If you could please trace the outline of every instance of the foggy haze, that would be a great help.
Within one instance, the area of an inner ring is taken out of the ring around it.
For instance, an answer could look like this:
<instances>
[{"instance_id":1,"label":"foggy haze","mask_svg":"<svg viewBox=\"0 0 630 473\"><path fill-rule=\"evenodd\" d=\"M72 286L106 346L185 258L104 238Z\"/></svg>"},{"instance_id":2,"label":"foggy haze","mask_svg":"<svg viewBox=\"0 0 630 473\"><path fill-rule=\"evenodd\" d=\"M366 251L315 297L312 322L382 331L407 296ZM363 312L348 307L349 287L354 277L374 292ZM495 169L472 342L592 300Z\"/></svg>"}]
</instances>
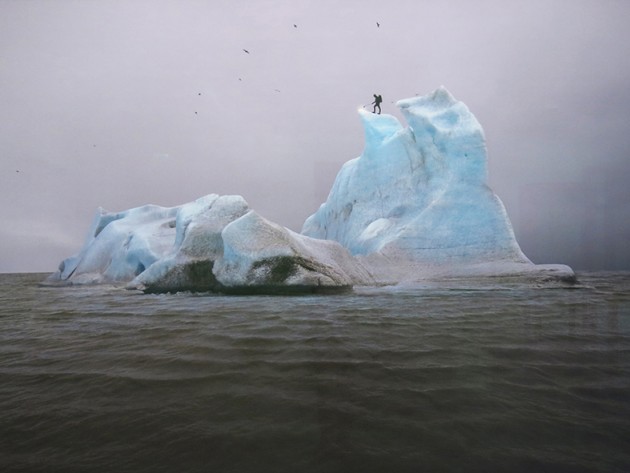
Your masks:
<instances>
[{"instance_id":1,"label":"foggy haze","mask_svg":"<svg viewBox=\"0 0 630 473\"><path fill-rule=\"evenodd\" d=\"M394 104L397 100L430 93L442 84L472 110L486 132L491 187L504 203L523 251L534 263L563 263L579 269L630 269L630 111L630 2L619 0L448 1L426 0L359 1L219 0L196 1L102 0L0 0L0 272L54 271L61 260L79 251L98 206L114 212L150 203L165 206L181 205L209 193L242 195L260 215L295 231L324 201L343 162L361 155L364 138L356 108L369 105L375 92L383 96L383 111L404 120Z\"/></svg>"}]
</instances>

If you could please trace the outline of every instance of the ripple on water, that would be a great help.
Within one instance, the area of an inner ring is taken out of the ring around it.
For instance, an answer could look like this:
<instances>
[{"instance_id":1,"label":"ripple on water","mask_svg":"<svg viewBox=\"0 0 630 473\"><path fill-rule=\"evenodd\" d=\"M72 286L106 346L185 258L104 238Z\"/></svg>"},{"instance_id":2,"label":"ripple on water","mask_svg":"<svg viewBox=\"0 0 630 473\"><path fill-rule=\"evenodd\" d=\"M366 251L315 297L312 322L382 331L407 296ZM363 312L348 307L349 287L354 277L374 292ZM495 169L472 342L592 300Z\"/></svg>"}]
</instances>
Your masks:
<instances>
[{"instance_id":1,"label":"ripple on water","mask_svg":"<svg viewBox=\"0 0 630 473\"><path fill-rule=\"evenodd\" d=\"M513 285L470 284L466 287L364 288L345 295L289 297L232 297L199 294L145 295L113 288L38 288L36 276L0 275L0 421L4 431L0 446L0 468L4 471L398 471L496 471L613 472L630 470L628 450L630 407L630 278L625 273L583 275L581 287L570 291Z\"/></svg>"}]
</instances>

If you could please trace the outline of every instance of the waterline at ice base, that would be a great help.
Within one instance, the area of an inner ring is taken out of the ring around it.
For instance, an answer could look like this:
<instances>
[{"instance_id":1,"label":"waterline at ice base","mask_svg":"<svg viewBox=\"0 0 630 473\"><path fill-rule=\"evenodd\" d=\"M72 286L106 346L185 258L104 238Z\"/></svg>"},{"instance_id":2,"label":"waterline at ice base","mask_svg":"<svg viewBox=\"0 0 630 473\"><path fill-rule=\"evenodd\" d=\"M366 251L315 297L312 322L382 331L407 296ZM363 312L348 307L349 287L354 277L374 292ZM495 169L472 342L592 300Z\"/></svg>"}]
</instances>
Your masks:
<instances>
[{"instance_id":1,"label":"waterline at ice base","mask_svg":"<svg viewBox=\"0 0 630 473\"><path fill-rule=\"evenodd\" d=\"M569 266L557 264L534 265L521 251L504 206L487 184L487 153L483 129L469 109L442 87L428 95L397 102L408 124L404 127L394 116L358 111L365 130L365 147L361 156L344 163L324 204L306 220L299 234L268 220L251 209L241 196L211 194L181 206L168 208L150 205L114 213L99 209L82 250L63 261L58 270L45 281L49 284L112 284L147 292L214 291L228 293L320 292L346 290L358 286L387 286L420 284L431 281L486 277L546 284L574 284L576 275Z\"/></svg>"}]
</instances>

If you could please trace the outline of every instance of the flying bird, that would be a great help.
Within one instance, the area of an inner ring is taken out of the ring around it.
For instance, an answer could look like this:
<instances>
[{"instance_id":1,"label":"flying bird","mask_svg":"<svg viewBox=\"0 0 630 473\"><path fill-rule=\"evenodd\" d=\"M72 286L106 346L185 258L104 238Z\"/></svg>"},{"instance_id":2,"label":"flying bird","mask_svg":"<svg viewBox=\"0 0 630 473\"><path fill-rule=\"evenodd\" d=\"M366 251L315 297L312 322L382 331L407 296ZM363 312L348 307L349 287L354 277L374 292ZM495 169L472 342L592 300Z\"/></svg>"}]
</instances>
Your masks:
<instances>
[{"instance_id":1,"label":"flying bird","mask_svg":"<svg viewBox=\"0 0 630 473\"><path fill-rule=\"evenodd\" d=\"M250 54L250 52L248 50L244 49L243 50L244 52L248 54Z\"/></svg>"},{"instance_id":2,"label":"flying bird","mask_svg":"<svg viewBox=\"0 0 630 473\"><path fill-rule=\"evenodd\" d=\"M297 28L297 25L295 24L293 24L294 28Z\"/></svg>"},{"instance_id":3,"label":"flying bird","mask_svg":"<svg viewBox=\"0 0 630 473\"><path fill-rule=\"evenodd\" d=\"M380 23L378 22L376 22L377 28L380 28Z\"/></svg>"}]
</instances>

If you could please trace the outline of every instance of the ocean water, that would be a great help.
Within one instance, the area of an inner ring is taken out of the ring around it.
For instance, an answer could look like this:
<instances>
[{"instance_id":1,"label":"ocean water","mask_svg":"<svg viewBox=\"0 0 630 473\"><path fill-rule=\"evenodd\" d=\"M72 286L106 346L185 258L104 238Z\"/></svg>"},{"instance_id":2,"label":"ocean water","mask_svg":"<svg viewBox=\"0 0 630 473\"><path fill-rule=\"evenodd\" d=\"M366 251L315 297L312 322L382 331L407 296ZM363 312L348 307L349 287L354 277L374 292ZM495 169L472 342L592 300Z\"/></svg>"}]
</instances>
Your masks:
<instances>
[{"instance_id":1,"label":"ocean water","mask_svg":"<svg viewBox=\"0 0 630 473\"><path fill-rule=\"evenodd\" d=\"M577 286L569 289L474 281L393 289L362 289L348 294L317 296L226 296L201 294L149 295L108 287L40 288L41 274L0 275L0 472L599 472L630 472L630 273L583 273Z\"/></svg>"}]
</instances>

